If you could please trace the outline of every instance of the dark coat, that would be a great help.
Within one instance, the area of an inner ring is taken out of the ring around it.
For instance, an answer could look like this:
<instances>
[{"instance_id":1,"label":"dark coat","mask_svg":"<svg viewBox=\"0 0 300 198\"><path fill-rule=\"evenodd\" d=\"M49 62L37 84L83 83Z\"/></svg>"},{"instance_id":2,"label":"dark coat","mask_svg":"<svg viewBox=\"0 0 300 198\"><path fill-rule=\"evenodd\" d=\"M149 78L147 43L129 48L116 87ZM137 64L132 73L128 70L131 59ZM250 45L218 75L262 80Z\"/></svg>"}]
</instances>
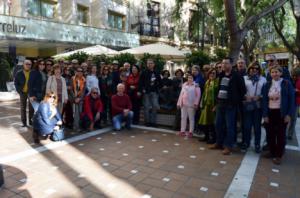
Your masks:
<instances>
[{"instance_id":1,"label":"dark coat","mask_svg":"<svg viewBox=\"0 0 300 198\"><path fill-rule=\"evenodd\" d=\"M243 77L238 74L237 72L233 71L232 70L231 76L228 87L228 99L226 100L226 104L228 105L235 106L240 105L246 93L246 88L245 83ZM221 86L220 85L222 79L225 75L225 73L223 71L220 75L219 80L219 84L218 88L219 90Z\"/></svg>"},{"instance_id":2,"label":"dark coat","mask_svg":"<svg viewBox=\"0 0 300 198\"><path fill-rule=\"evenodd\" d=\"M288 115L291 117L292 117L295 111L295 92L293 87L290 81L285 79L281 81L281 99L280 110L282 118L283 118ZM268 117L269 107L269 98L268 94L271 86L272 85L272 81L268 81L264 86L262 90L262 111L263 117Z\"/></svg>"},{"instance_id":3,"label":"dark coat","mask_svg":"<svg viewBox=\"0 0 300 198\"><path fill-rule=\"evenodd\" d=\"M55 116L50 120L51 113L50 108L50 104L46 102L41 102L36 113L35 114L33 118L33 128L38 131L40 135L46 135L51 134L58 121L61 121L61 117L58 111L57 112Z\"/></svg>"},{"instance_id":4,"label":"dark coat","mask_svg":"<svg viewBox=\"0 0 300 198\"><path fill-rule=\"evenodd\" d=\"M24 74L23 70L21 70L17 72L15 77L14 79L14 83L16 90L19 94L21 94L24 92L22 91L26 82L25 74Z\"/></svg>"},{"instance_id":5,"label":"dark coat","mask_svg":"<svg viewBox=\"0 0 300 198\"><path fill-rule=\"evenodd\" d=\"M151 71L147 69L141 73L139 83L139 92L143 93L147 93L154 92L158 93L158 91L161 87L161 77L159 73L155 71ZM151 86L151 78L152 74L154 74L156 79L153 86Z\"/></svg>"},{"instance_id":6,"label":"dark coat","mask_svg":"<svg viewBox=\"0 0 300 198\"><path fill-rule=\"evenodd\" d=\"M28 84L28 92L30 97L36 97L37 99L37 101L39 101L43 100L45 93L45 91L47 80L45 81L43 81L42 75L39 70L34 70L30 72L30 74ZM45 75L46 77L46 74Z\"/></svg>"}]
</instances>

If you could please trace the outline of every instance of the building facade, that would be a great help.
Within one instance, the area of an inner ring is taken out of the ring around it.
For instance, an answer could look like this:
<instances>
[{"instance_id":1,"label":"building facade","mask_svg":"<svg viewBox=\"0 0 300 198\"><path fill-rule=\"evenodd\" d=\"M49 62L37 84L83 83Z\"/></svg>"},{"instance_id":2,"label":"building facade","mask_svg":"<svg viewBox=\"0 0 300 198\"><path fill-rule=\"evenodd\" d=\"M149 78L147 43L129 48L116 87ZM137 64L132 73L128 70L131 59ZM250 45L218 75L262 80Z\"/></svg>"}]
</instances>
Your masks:
<instances>
[{"instance_id":1,"label":"building facade","mask_svg":"<svg viewBox=\"0 0 300 198\"><path fill-rule=\"evenodd\" d=\"M42 57L51 56L58 53L97 44L116 49L123 49L135 47L140 45L138 34L129 32L129 6L127 1L119 0L2 0L0 3L0 35L1 39L0 46L0 51L18 55L33 57L41 56Z\"/></svg>"}]
</instances>

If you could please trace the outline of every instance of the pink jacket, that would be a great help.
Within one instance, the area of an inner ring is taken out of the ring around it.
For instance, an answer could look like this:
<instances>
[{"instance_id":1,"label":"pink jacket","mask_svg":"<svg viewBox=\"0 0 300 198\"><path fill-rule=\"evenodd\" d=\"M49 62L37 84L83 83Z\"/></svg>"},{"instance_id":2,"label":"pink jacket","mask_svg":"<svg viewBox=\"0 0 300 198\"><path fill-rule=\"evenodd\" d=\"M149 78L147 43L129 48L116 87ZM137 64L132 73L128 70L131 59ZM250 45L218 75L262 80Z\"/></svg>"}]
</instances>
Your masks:
<instances>
[{"instance_id":1,"label":"pink jacket","mask_svg":"<svg viewBox=\"0 0 300 198\"><path fill-rule=\"evenodd\" d=\"M188 85L187 83L188 82L184 83L181 90L180 95L178 99L177 106L181 106L179 107L185 106L190 107L194 107L194 105L199 105L199 102L201 94L200 88L194 82L192 85Z\"/></svg>"}]
</instances>

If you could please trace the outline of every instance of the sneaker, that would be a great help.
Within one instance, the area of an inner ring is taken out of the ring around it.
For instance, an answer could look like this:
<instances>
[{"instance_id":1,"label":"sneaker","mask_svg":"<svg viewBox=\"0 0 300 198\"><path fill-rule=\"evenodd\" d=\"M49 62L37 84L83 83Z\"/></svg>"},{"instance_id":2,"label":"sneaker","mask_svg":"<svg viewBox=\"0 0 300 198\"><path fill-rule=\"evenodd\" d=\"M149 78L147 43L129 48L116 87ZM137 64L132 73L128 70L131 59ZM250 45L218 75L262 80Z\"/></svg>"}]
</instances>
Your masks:
<instances>
[{"instance_id":1,"label":"sneaker","mask_svg":"<svg viewBox=\"0 0 300 198\"><path fill-rule=\"evenodd\" d=\"M192 138L193 137L193 133L191 132L189 132L187 136L189 137L187 138Z\"/></svg>"},{"instance_id":2,"label":"sneaker","mask_svg":"<svg viewBox=\"0 0 300 198\"><path fill-rule=\"evenodd\" d=\"M281 163L281 158L273 158L272 160L275 165L280 165Z\"/></svg>"},{"instance_id":3,"label":"sneaker","mask_svg":"<svg viewBox=\"0 0 300 198\"><path fill-rule=\"evenodd\" d=\"M225 147L222 152L223 155L230 155L232 153L230 149L227 147Z\"/></svg>"},{"instance_id":4,"label":"sneaker","mask_svg":"<svg viewBox=\"0 0 300 198\"><path fill-rule=\"evenodd\" d=\"M217 144L217 143L213 144L212 144L207 147L210 149L218 149L222 150L224 148L222 146Z\"/></svg>"},{"instance_id":5,"label":"sneaker","mask_svg":"<svg viewBox=\"0 0 300 198\"><path fill-rule=\"evenodd\" d=\"M261 152L261 149L259 145L256 145L255 147L255 151L257 154Z\"/></svg>"}]
</instances>

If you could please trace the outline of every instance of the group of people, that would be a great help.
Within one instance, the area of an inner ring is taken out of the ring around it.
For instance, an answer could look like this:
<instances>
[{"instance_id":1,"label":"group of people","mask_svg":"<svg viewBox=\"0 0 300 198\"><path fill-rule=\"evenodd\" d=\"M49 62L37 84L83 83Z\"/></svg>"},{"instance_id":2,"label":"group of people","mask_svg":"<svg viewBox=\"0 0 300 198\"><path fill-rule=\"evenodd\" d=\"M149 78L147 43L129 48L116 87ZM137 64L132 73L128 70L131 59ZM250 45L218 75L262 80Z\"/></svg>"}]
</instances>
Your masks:
<instances>
[{"instance_id":1,"label":"group of people","mask_svg":"<svg viewBox=\"0 0 300 198\"><path fill-rule=\"evenodd\" d=\"M16 73L14 80L16 89L20 96L21 118L23 125L27 127L26 110L27 101L29 101L29 124L33 125L35 142L39 141L39 136L47 136L61 125L79 131L83 129L94 130L104 124L112 123L115 130L120 130L124 127L130 129L132 123L139 124L140 120L140 109L143 105L145 126L157 127L156 115L160 108L171 110L175 115L174 128L179 127L179 136L192 137L195 131L201 130L205 136L199 140L206 141L211 149L222 149L223 155L230 155L237 142L238 131L242 131L242 141L239 146L246 151L250 146L252 130L254 133L254 146L257 153L261 152L261 127L262 123L266 130L266 147L269 152L265 157L271 157L276 164L280 164L286 141L286 133L290 139L295 131L295 125L300 103L300 72L296 69L290 74L287 68L279 65L275 56L269 55L267 59L268 67L263 70L258 62L252 62L247 68L244 59L239 59L234 66L232 58L225 58L220 62L210 65L205 65L201 68L195 65L186 73L179 69L175 71L175 76L170 80L170 72L165 70L160 73L155 69L155 62L148 58L146 67L142 72L140 67L126 62L120 67L118 61L113 61L111 65L102 62L99 67L94 64L90 58L81 64L75 59L71 61L60 60L56 63L50 59L29 60L24 61L23 69Z\"/></svg>"}]
</instances>

